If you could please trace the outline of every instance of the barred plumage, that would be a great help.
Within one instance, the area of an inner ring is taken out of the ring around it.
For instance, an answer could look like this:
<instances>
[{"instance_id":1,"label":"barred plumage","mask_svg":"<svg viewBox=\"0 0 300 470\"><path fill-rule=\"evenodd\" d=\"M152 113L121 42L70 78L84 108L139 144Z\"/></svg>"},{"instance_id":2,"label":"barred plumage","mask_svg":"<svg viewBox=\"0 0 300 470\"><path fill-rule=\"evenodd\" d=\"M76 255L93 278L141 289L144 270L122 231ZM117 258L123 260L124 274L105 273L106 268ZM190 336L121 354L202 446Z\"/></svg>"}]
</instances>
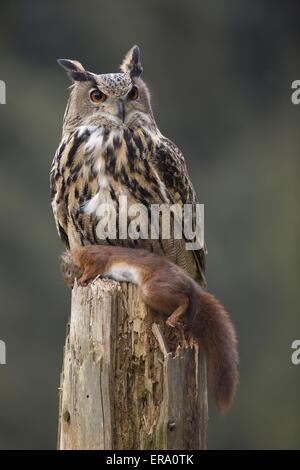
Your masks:
<instances>
[{"instance_id":1,"label":"barred plumage","mask_svg":"<svg viewBox=\"0 0 300 470\"><path fill-rule=\"evenodd\" d=\"M140 77L141 67L138 49L136 45L128 53L121 67L122 73L103 75L96 75L86 71L81 64L75 61L64 60L60 62L74 82L64 118L62 141L54 158L51 170L51 186L52 206L59 235L67 246L72 249L82 245L106 243L143 247L164 255L185 269L204 285L204 249L189 252L185 248L185 240L145 239L123 239L118 235L102 240L97 233L98 224L101 217L99 211L102 203L111 203L120 217L119 196L126 196L129 208L136 203L140 203L149 208L151 204L196 204L197 198L189 177L184 159L176 145L162 135L158 129L153 116L148 89Z\"/></svg>"}]
</instances>

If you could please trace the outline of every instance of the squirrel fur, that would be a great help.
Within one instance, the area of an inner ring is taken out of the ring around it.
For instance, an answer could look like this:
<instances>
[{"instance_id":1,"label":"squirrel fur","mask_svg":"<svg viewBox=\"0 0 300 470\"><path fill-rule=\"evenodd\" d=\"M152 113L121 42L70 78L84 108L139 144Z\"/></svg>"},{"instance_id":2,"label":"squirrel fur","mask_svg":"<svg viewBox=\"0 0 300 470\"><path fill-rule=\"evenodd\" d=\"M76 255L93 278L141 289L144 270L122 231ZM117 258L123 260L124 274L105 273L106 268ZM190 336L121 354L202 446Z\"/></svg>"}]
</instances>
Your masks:
<instances>
[{"instance_id":1,"label":"squirrel fur","mask_svg":"<svg viewBox=\"0 0 300 470\"><path fill-rule=\"evenodd\" d=\"M62 264L63 273L69 286L73 285L75 276L79 285L84 285L96 276L109 277L118 281L132 282L138 285L143 300L148 307L167 316L166 324L174 328L178 320L183 317L189 330L194 338L199 342L200 349L204 350L207 359L208 381L209 390L213 397L219 410L224 412L232 403L235 395L238 379L238 361L237 342L235 330L228 314L218 300L199 285L183 270L163 257L145 250L105 245L93 245L83 247L65 255Z\"/></svg>"}]
</instances>

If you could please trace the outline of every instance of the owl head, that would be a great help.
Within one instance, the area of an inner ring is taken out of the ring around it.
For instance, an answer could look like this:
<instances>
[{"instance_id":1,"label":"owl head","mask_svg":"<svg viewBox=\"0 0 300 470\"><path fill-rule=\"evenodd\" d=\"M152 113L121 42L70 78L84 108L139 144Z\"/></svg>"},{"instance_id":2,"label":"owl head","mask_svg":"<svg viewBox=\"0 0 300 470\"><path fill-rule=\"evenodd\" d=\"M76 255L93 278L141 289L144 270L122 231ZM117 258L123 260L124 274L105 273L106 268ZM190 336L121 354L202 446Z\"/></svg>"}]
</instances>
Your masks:
<instances>
[{"instance_id":1,"label":"owl head","mask_svg":"<svg viewBox=\"0 0 300 470\"><path fill-rule=\"evenodd\" d=\"M102 122L114 126L125 126L129 127L148 124L153 124L154 120L151 108L149 92L146 85L140 77L143 71L140 60L140 52L138 46L133 46L126 55L120 67L121 72L117 73L101 74L96 74L86 70L82 64L76 60L64 59L59 59L58 63L66 70L67 74L73 83L67 108L65 113L64 122L64 128L69 131L80 125L91 124L95 122Z\"/></svg>"}]
</instances>

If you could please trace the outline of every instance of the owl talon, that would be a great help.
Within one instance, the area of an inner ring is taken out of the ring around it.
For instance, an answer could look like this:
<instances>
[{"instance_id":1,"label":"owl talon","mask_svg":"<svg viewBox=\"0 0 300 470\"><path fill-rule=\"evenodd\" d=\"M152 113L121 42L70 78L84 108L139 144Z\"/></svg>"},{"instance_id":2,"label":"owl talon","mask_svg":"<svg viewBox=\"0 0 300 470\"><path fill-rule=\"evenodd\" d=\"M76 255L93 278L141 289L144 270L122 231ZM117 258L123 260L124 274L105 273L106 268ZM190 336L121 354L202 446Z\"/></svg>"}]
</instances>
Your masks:
<instances>
[{"instance_id":1,"label":"owl talon","mask_svg":"<svg viewBox=\"0 0 300 470\"><path fill-rule=\"evenodd\" d=\"M83 286L81 287L87 286L89 282L89 278L86 276L85 275L81 276L81 277L77 279L78 285Z\"/></svg>"},{"instance_id":2,"label":"owl talon","mask_svg":"<svg viewBox=\"0 0 300 470\"><path fill-rule=\"evenodd\" d=\"M170 327L175 328L176 326L176 321L175 321L169 317L166 321L166 324Z\"/></svg>"}]
</instances>

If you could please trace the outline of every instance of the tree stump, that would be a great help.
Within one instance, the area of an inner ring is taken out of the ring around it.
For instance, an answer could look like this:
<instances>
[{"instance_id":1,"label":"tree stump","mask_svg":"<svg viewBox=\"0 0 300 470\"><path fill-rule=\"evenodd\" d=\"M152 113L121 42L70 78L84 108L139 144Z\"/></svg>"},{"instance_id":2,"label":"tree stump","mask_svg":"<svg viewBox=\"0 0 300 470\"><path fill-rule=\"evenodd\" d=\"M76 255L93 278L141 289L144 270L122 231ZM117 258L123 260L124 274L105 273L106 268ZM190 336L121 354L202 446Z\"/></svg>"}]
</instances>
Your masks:
<instances>
[{"instance_id":1,"label":"tree stump","mask_svg":"<svg viewBox=\"0 0 300 470\"><path fill-rule=\"evenodd\" d=\"M155 450L206 449L207 420L208 420L205 358L199 351L198 345L186 335L182 327L170 328L165 323L165 318L151 311L142 303L137 288L131 284L98 279L86 287L74 286L72 293L72 305L65 346L60 388L58 449Z\"/></svg>"}]
</instances>

